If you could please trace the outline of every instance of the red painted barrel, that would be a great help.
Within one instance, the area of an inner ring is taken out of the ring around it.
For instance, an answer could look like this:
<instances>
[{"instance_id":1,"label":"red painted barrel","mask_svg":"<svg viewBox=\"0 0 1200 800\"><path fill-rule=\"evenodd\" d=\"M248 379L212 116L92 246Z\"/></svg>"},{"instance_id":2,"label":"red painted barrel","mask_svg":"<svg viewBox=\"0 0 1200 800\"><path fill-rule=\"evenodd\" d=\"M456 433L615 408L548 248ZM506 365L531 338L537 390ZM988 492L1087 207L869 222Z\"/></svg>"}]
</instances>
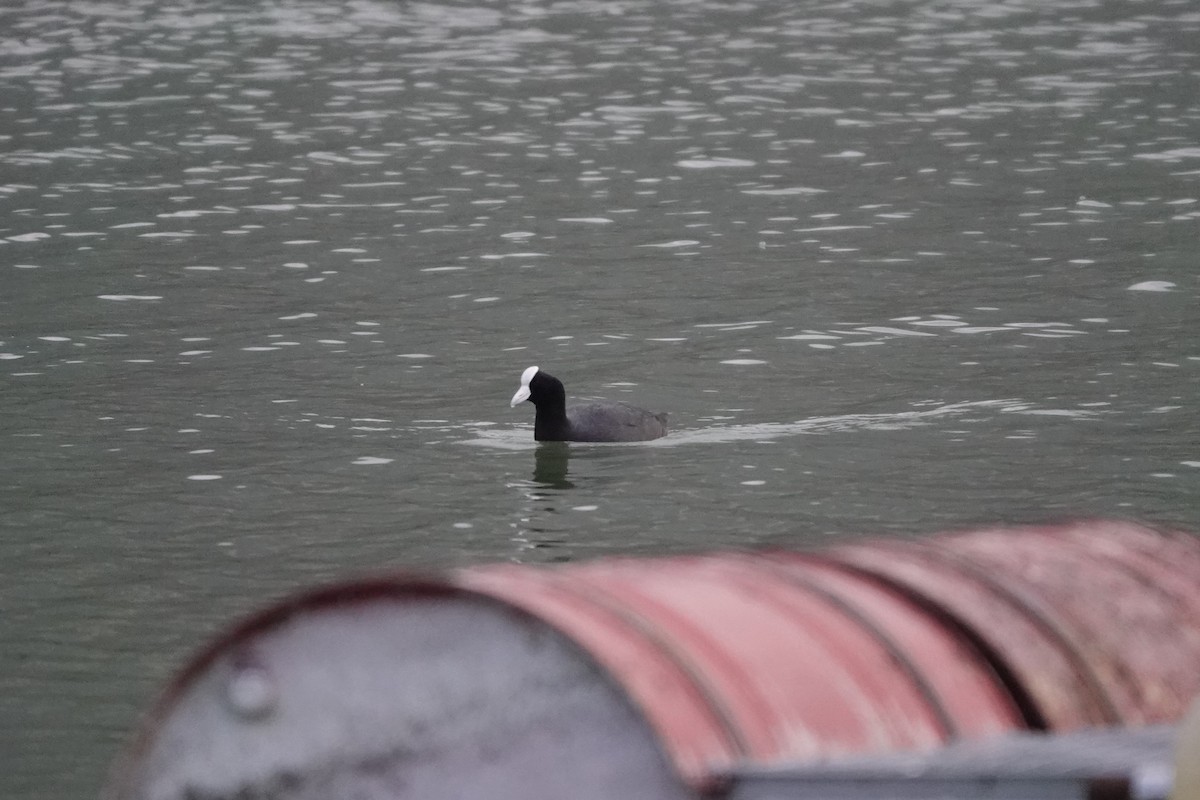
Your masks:
<instances>
[{"instance_id":1,"label":"red painted barrel","mask_svg":"<svg viewBox=\"0 0 1200 800\"><path fill-rule=\"evenodd\" d=\"M618 558L549 567L486 564L427 579L398 577L322 590L274 607L226 636L185 669L160 702L114 782L112 796L122 798L227 797L267 790L282 798L351 791L366 799L453 795L455 788L488 787L489 798L685 797L716 790L716 778L741 764L771 765L856 753L918 749L1025 728L1063 730L1096 725L1134 725L1178 719L1200 685L1200 539L1119 522L1083 522L1062 526L992 529L927 538L846 544L816 552L765 551L644 559Z\"/></svg>"},{"instance_id":2,"label":"red painted barrel","mask_svg":"<svg viewBox=\"0 0 1200 800\"><path fill-rule=\"evenodd\" d=\"M937 622L901 594L853 574L784 554L752 556L727 554L652 561L610 560L553 570L530 570L518 567L479 568L459 573L458 583L513 604L545 620L583 646L624 687L655 728L681 774L700 785L708 776L742 762L792 761L855 752L933 747L959 735L980 735L1023 727L1020 713L988 665L955 630Z\"/></svg>"}]
</instances>

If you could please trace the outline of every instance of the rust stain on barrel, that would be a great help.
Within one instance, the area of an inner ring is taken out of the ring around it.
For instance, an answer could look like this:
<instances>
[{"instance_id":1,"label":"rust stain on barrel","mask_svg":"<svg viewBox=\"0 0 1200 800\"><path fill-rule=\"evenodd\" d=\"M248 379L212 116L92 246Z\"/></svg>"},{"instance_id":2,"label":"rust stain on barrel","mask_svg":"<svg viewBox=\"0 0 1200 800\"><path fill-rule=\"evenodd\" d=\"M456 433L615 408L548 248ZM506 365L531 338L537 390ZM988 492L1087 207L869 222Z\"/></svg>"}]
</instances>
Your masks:
<instances>
[{"instance_id":1,"label":"rust stain on barrel","mask_svg":"<svg viewBox=\"0 0 1200 800\"><path fill-rule=\"evenodd\" d=\"M1062 730L1098 725L1141 724L1176 719L1182 704L1199 690L1200 616L1194 614L1200 571L1193 572L1200 542L1126 523L1105 522L1023 529L998 529L943 536L924 542L880 542L836 548L829 558L903 590L978 637L999 669L1012 674L1048 728Z\"/></svg>"}]
</instances>

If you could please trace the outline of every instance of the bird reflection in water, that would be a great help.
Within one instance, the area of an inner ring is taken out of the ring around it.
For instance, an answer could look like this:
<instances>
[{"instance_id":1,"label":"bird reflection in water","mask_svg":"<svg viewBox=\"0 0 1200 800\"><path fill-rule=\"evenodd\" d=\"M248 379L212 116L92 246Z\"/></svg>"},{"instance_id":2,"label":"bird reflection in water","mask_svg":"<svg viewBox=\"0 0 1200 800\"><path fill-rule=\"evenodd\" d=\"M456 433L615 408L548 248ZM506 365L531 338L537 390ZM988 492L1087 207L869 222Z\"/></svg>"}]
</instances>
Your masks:
<instances>
[{"instance_id":1,"label":"bird reflection in water","mask_svg":"<svg viewBox=\"0 0 1200 800\"><path fill-rule=\"evenodd\" d=\"M532 481L540 487L556 489L571 489L576 486L568 479L569 445L564 442L553 441L539 444L535 453L535 464Z\"/></svg>"}]
</instances>

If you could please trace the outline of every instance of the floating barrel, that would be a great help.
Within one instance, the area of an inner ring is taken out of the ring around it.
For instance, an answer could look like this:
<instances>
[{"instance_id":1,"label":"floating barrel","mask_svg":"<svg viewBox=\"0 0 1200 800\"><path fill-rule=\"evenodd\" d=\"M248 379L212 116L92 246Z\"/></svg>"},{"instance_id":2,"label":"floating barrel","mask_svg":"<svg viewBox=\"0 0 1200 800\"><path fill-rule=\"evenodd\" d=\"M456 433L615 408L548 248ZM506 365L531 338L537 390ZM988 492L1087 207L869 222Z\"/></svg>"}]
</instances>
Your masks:
<instances>
[{"instance_id":1,"label":"floating barrel","mask_svg":"<svg viewBox=\"0 0 1200 800\"><path fill-rule=\"evenodd\" d=\"M721 795L721 777L740 767L796 763L853 754L919 750L1011 731L1138 725L1178 720L1200 685L1200 538L1099 520L1051 527L992 529L913 540L870 541L803 553L778 550L642 559L618 558L558 566L483 565L431 577L399 575L316 590L270 608L233 629L203 652L169 686L114 775L109 795L124 800L283 798L677 798Z\"/></svg>"}]
</instances>

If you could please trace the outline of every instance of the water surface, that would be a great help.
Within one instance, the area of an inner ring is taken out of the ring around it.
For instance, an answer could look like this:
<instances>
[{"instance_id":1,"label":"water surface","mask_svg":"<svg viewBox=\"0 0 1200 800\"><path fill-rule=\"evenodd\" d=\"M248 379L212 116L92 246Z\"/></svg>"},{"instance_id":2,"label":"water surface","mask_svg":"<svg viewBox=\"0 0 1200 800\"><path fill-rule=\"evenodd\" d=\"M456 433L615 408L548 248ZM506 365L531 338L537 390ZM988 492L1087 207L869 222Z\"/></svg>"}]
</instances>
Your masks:
<instances>
[{"instance_id":1,"label":"water surface","mask_svg":"<svg viewBox=\"0 0 1200 800\"><path fill-rule=\"evenodd\" d=\"M8 798L88 796L152 691L196 644L232 617L296 587L368 570L510 560L536 562L884 534L1081 514L1125 516L1200 529L1196 245L1200 214L1200 13L1191 2L1108 3L672 3L624 0L535 3L143 3L23 3L0 9L0 355L4 593L0 625L0 788ZM671 413L673 434L650 445L534 446L531 407L507 408L522 369L536 363L564 379L572 396L621 398Z\"/></svg>"}]
</instances>

